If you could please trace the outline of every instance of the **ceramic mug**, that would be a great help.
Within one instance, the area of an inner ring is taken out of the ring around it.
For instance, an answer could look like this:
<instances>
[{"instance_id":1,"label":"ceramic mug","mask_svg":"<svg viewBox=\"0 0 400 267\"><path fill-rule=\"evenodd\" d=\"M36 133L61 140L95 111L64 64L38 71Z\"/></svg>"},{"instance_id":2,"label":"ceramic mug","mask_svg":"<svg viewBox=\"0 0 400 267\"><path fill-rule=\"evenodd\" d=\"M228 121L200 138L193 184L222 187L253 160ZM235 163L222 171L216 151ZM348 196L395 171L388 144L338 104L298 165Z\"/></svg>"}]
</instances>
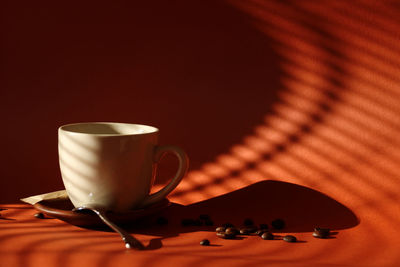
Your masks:
<instances>
[{"instance_id":1,"label":"ceramic mug","mask_svg":"<svg viewBox=\"0 0 400 267\"><path fill-rule=\"evenodd\" d=\"M58 141L59 161L62 178L65 188L71 201L75 207L83 207L102 208L114 211L124 211L152 204L165 198L179 183L187 171L188 165L188 158L183 150L175 146L158 146L159 130L151 126L137 124L92 122L94 123L78 123L61 126L58 130ZM164 188L154 194L150 194L150 190L154 182L157 163L165 152L172 152L179 159L179 166L175 176Z\"/></svg>"}]
</instances>

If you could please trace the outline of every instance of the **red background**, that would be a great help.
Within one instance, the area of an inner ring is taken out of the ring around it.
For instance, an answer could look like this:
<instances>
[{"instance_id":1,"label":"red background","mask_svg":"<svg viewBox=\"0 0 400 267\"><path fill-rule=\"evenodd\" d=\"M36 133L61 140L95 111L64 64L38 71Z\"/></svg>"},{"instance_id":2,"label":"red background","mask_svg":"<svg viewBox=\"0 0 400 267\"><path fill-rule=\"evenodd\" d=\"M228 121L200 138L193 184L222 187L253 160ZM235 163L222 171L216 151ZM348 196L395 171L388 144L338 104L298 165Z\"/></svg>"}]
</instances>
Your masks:
<instances>
[{"instance_id":1,"label":"red background","mask_svg":"<svg viewBox=\"0 0 400 267\"><path fill-rule=\"evenodd\" d=\"M238 224L246 215L262 221L285 216L289 224L286 231L294 234L303 242L295 244L259 242L252 237L241 240L220 240L210 231L182 230L173 226L164 232L133 231L138 238L149 244L151 251L127 253L121 250L120 240L112 233L88 231L54 220L37 221L31 217L34 211L27 206L6 204L2 214L17 221L0 220L6 230L0 238L2 256L6 264L19 266L54 265L64 258L64 265L77 265L84 257L86 266L117 266L134 262L143 266L177 265L242 266L254 265L305 266L396 266L400 264L398 226L400 222L399 137L400 130L399 27L400 7L396 1L229 1L136 1L107 4L96 2L3 2L2 12L1 133L1 203L12 203L23 197L62 188L57 161L57 128L63 124L82 121L115 121L150 124L161 128L161 144L177 144L189 153L191 170L170 197L173 202L185 205L182 210L170 210L165 214L172 220L205 212L210 213L219 223L228 218ZM338 232L334 239L314 240L310 232L314 224L326 224ZM159 188L175 170L176 161L169 156L160 167ZM219 246L204 248L197 244L204 237ZM164 236L161 242L156 236Z\"/></svg>"},{"instance_id":2,"label":"red background","mask_svg":"<svg viewBox=\"0 0 400 267\"><path fill-rule=\"evenodd\" d=\"M110 4L105 2L63 3L49 1L20 3L8 1L3 9L3 83L1 91L1 110L3 125L1 134L2 160L6 167L1 169L2 202L15 201L21 197L62 187L58 166L57 149L57 128L63 124L86 121L114 121L149 124L160 127L162 144L174 144L183 147L190 156L192 169L198 169L204 162L213 161L218 154L228 151L232 144L240 142L244 134L250 133L255 125L262 123L263 117L269 109L280 86L279 79L280 72L276 54L270 46L268 37L254 28L246 14L223 2L185 1L129 1ZM167 173L171 164L164 164Z\"/></svg>"}]
</instances>

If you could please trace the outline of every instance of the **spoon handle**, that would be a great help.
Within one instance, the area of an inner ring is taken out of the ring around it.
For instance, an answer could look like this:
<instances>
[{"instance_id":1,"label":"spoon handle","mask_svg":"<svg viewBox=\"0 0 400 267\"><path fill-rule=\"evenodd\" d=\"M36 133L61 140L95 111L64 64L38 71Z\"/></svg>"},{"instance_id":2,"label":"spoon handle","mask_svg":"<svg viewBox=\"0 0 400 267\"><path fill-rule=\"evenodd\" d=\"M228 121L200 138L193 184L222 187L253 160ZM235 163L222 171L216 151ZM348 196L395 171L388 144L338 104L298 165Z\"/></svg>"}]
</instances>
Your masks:
<instances>
[{"instance_id":1,"label":"spoon handle","mask_svg":"<svg viewBox=\"0 0 400 267\"><path fill-rule=\"evenodd\" d=\"M145 248L143 244L141 242L131 235L126 231L122 229L109 220L105 214L105 210L96 209L92 209L105 224L109 226L109 227L120 235L122 239L125 243L125 247L128 248L134 248L139 250L143 250Z\"/></svg>"}]
</instances>

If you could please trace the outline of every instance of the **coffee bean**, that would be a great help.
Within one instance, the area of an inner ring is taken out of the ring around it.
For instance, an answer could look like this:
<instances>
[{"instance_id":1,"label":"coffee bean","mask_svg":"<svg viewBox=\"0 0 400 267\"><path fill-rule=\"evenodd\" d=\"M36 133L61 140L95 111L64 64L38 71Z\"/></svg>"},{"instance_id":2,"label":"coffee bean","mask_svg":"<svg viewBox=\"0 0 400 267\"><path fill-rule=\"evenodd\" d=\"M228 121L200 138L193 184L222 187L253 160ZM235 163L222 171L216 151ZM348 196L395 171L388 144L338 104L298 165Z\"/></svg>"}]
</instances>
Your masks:
<instances>
[{"instance_id":1,"label":"coffee bean","mask_svg":"<svg viewBox=\"0 0 400 267\"><path fill-rule=\"evenodd\" d=\"M326 228L323 228L317 227L315 228L314 229L313 236L317 238L326 238L330 236L330 229Z\"/></svg>"},{"instance_id":2,"label":"coffee bean","mask_svg":"<svg viewBox=\"0 0 400 267\"><path fill-rule=\"evenodd\" d=\"M221 238L226 239L232 239L236 236L235 235L229 234L224 233L226 232L216 232L216 235Z\"/></svg>"},{"instance_id":3,"label":"coffee bean","mask_svg":"<svg viewBox=\"0 0 400 267\"><path fill-rule=\"evenodd\" d=\"M216 232L225 232L226 228L226 227L221 226L216 228Z\"/></svg>"},{"instance_id":4,"label":"coffee bean","mask_svg":"<svg viewBox=\"0 0 400 267\"><path fill-rule=\"evenodd\" d=\"M297 238L295 236L291 235L287 235L283 237L283 240L287 242L296 242L297 240Z\"/></svg>"},{"instance_id":5,"label":"coffee bean","mask_svg":"<svg viewBox=\"0 0 400 267\"><path fill-rule=\"evenodd\" d=\"M271 222L272 227L278 230L283 229L285 226L285 222L281 219L276 219Z\"/></svg>"},{"instance_id":6,"label":"coffee bean","mask_svg":"<svg viewBox=\"0 0 400 267\"><path fill-rule=\"evenodd\" d=\"M257 229L256 227L252 226L247 226L249 227L244 227L239 230L240 234L245 235L249 235L255 233L256 233Z\"/></svg>"},{"instance_id":7,"label":"coffee bean","mask_svg":"<svg viewBox=\"0 0 400 267\"><path fill-rule=\"evenodd\" d=\"M269 231L266 229L260 229L255 232L255 233L260 236L264 233Z\"/></svg>"},{"instance_id":8,"label":"coffee bean","mask_svg":"<svg viewBox=\"0 0 400 267\"><path fill-rule=\"evenodd\" d=\"M326 234L330 234L330 229L328 228L315 227L314 230L316 232L318 232Z\"/></svg>"},{"instance_id":9,"label":"coffee bean","mask_svg":"<svg viewBox=\"0 0 400 267\"><path fill-rule=\"evenodd\" d=\"M248 218L246 219L245 219L243 223L245 227L246 226L253 226L254 224L253 220L252 220Z\"/></svg>"},{"instance_id":10,"label":"coffee bean","mask_svg":"<svg viewBox=\"0 0 400 267\"><path fill-rule=\"evenodd\" d=\"M247 228L242 228L239 230L240 234L245 235L250 235L250 230L246 227Z\"/></svg>"},{"instance_id":11,"label":"coffee bean","mask_svg":"<svg viewBox=\"0 0 400 267\"><path fill-rule=\"evenodd\" d=\"M317 232L313 232L312 235L313 237L317 238L321 238L322 239L327 237L325 236L324 236Z\"/></svg>"},{"instance_id":12,"label":"coffee bean","mask_svg":"<svg viewBox=\"0 0 400 267\"><path fill-rule=\"evenodd\" d=\"M39 219L44 219L44 217L45 217L43 213L37 213L33 215L35 216L34 217L38 218Z\"/></svg>"},{"instance_id":13,"label":"coffee bean","mask_svg":"<svg viewBox=\"0 0 400 267\"><path fill-rule=\"evenodd\" d=\"M199 217L199 219L204 220L209 220L210 218L210 216L206 214L201 214Z\"/></svg>"},{"instance_id":14,"label":"coffee bean","mask_svg":"<svg viewBox=\"0 0 400 267\"><path fill-rule=\"evenodd\" d=\"M166 225L168 224L168 220L164 217L158 217L156 221L156 224L159 225Z\"/></svg>"},{"instance_id":15,"label":"coffee bean","mask_svg":"<svg viewBox=\"0 0 400 267\"><path fill-rule=\"evenodd\" d=\"M207 226L213 226L214 224L214 222L210 219L208 219L204 221L204 224Z\"/></svg>"},{"instance_id":16,"label":"coffee bean","mask_svg":"<svg viewBox=\"0 0 400 267\"><path fill-rule=\"evenodd\" d=\"M221 230L220 232L216 232L217 237L224 238L225 238L226 235L224 231L222 232Z\"/></svg>"},{"instance_id":17,"label":"coffee bean","mask_svg":"<svg viewBox=\"0 0 400 267\"><path fill-rule=\"evenodd\" d=\"M259 229L263 230L267 230L269 228L268 225L269 224L260 224L259 227Z\"/></svg>"},{"instance_id":18,"label":"coffee bean","mask_svg":"<svg viewBox=\"0 0 400 267\"><path fill-rule=\"evenodd\" d=\"M261 236L262 239L267 240L272 240L274 239L274 235L270 232L264 232Z\"/></svg>"},{"instance_id":19,"label":"coffee bean","mask_svg":"<svg viewBox=\"0 0 400 267\"><path fill-rule=\"evenodd\" d=\"M205 240L200 241L200 245L205 246L209 246L210 245L210 241L207 239L203 239Z\"/></svg>"},{"instance_id":20,"label":"coffee bean","mask_svg":"<svg viewBox=\"0 0 400 267\"><path fill-rule=\"evenodd\" d=\"M236 228L232 227L228 227L230 228L226 228L225 233L225 234L229 235L233 235L236 236L239 232Z\"/></svg>"}]
</instances>

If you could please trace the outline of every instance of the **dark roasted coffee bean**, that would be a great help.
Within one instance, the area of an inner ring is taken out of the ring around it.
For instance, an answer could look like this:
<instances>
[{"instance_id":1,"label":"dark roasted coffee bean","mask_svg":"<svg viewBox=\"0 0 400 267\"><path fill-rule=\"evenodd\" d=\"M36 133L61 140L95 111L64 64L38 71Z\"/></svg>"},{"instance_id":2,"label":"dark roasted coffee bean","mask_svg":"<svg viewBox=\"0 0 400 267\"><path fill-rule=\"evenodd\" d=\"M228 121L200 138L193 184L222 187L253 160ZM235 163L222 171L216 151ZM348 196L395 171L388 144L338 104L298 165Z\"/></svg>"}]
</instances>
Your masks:
<instances>
[{"instance_id":1,"label":"dark roasted coffee bean","mask_svg":"<svg viewBox=\"0 0 400 267\"><path fill-rule=\"evenodd\" d=\"M261 236L262 239L267 240L272 240L274 239L274 235L270 232L264 232Z\"/></svg>"},{"instance_id":2,"label":"dark roasted coffee bean","mask_svg":"<svg viewBox=\"0 0 400 267\"><path fill-rule=\"evenodd\" d=\"M189 219L185 218L187 219L182 219L181 222L182 226L193 226L195 224L195 220L191 219Z\"/></svg>"},{"instance_id":3,"label":"dark roasted coffee bean","mask_svg":"<svg viewBox=\"0 0 400 267\"><path fill-rule=\"evenodd\" d=\"M207 239L203 239L205 240L200 241L200 245L205 246L209 246L210 245L210 241Z\"/></svg>"},{"instance_id":4,"label":"dark roasted coffee bean","mask_svg":"<svg viewBox=\"0 0 400 267\"><path fill-rule=\"evenodd\" d=\"M199 217L199 219L204 220L209 220L210 218L210 216L206 214L201 214Z\"/></svg>"},{"instance_id":5,"label":"dark roasted coffee bean","mask_svg":"<svg viewBox=\"0 0 400 267\"><path fill-rule=\"evenodd\" d=\"M216 228L216 232L225 232L226 228L226 227L221 226Z\"/></svg>"},{"instance_id":6,"label":"dark roasted coffee bean","mask_svg":"<svg viewBox=\"0 0 400 267\"><path fill-rule=\"evenodd\" d=\"M234 235L236 236L239 232L236 228L232 227L228 227L230 228L226 228L225 233L225 234L230 235Z\"/></svg>"},{"instance_id":7,"label":"dark roasted coffee bean","mask_svg":"<svg viewBox=\"0 0 400 267\"><path fill-rule=\"evenodd\" d=\"M219 232L216 232L217 237L224 238L225 238L226 235L224 231L222 232L223 231Z\"/></svg>"},{"instance_id":8,"label":"dark roasted coffee bean","mask_svg":"<svg viewBox=\"0 0 400 267\"><path fill-rule=\"evenodd\" d=\"M222 226L226 228L233 227L235 226L231 223L227 222L228 223L224 223Z\"/></svg>"},{"instance_id":9,"label":"dark roasted coffee bean","mask_svg":"<svg viewBox=\"0 0 400 267\"><path fill-rule=\"evenodd\" d=\"M239 230L240 234L245 235L250 235L251 234L250 230L246 227L247 228L242 228Z\"/></svg>"},{"instance_id":10,"label":"dark roasted coffee bean","mask_svg":"<svg viewBox=\"0 0 400 267\"><path fill-rule=\"evenodd\" d=\"M226 239L231 239L235 238L235 235L226 234L225 232L217 232L216 235L221 238Z\"/></svg>"},{"instance_id":11,"label":"dark roasted coffee bean","mask_svg":"<svg viewBox=\"0 0 400 267\"><path fill-rule=\"evenodd\" d=\"M38 213L34 214L34 218L35 217L39 219L44 219L44 214L42 213Z\"/></svg>"},{"instance_id":12,"label":"dark roasted coffee bean","mask_svg":"<svg viewBox=\"0 0 400 267\"><path fill-rule=\"evenodd\" d=\"M320 239L325 238L328 236L326 236L320 235L322 234L318 232L314 232L313 231L312 236L316 238L322 238Z\"/></svg>"},{"instance_id":13,"label":"dark roasted coffee bean","mask_svg":"<svg viewBox=\"0 0 400 267\"><path fill-rule=\"evenodd\" d=\"M314 230L316 232L318 232L324 234L330 234L330 229L328 228L315 227Z\"/></svg>"},{"instance_id":14,"label":"dark roasted coffee bean","mask_svg":"<svg viewBox=\"0 0 400 267\"><path fill-rule=\"evenodd\" d=\"M250 219L250 218L246 218L248 219L245 219L243 223L245 227L246 226L253 226L254 224L253 220Z\"/></svg>"},{"instance_id":15,"label":"dark roasted coffee bean","mask_svg":"<svg viewBox=\"0 0 400 267\"><path fill-rule=\"evenodd\" d=\"M269 231L266 229L260 229L255 232L255 233L260 236L264 233Z\"/></svg>"},{"instance_id":16,"label":"dark roasted coffee bean","mask_svg":"<svg viewBox=\"0 0 400 267\"><path fill-rule=\"evenodd\" d=\"M168 220L164 217L158 217L156 221L156 224L159 225L166 225L168 224Z\"/></svg>"},{"instance_id":17,"label":"dark roasted coffee bean","mask_svg":"<svg viewBox=\"0 0 400 267\"><path fill-rule=\"evenodd\" d=\"M214 222L210 219L208 219L204 221L204 224L207 226L213 226L214 224Z\"/></svg>"},{"instance_id":18,"label":"dark roasted coffee bean","mask_svg":"<svg viewBox=\"0 0 400 267\"><path fill-rule=\"evenodd\" d=\"M313 235L314 237L319 238L326 238L330 236L330 229L326 228L324 228L316 227L314 230Z\"/></svg>"},{"instance_id":19,"label":"dark roasted coffee bean","mask_svg":"<svg viewBox=\"0 0 400 267\"><path fill-rule=\"evenodd\" d=\"M260 224L259 227L260 230L267 230L268 229L268 225L266 224Z\"/></svg>"},{"instance_id":20,"label":"dark roasted coffee bean","mask_svg":"<svg viewBox=\"0 0 400 267\"><path fill-rule=\"evenodd\" d=\"M285 226L285 222L281 219L276 219L271 222L272 227L278 230L283 229Z\"/></svg>"},{"instance_id":21,"label":"dark roasted coffee bean","mask_svg":"<svg viewBox=\"0 0 400 267\"><path fill-rule=\"evenodd\" d=\"M249 235L255 233L256 233L257 229L256 227L249 226L247 227L242 228L239 230L240 234L245 235Z\"/></svg>"},{"instance_id":22,"label":"dark roasted coffee bean","mask_svg":"<svg viewBox=\"0 0 400 267\"><path fill-rule=\"evenodd\" d=\"M283 237L283 240L287 242L296 242L297 240L298 239L294 236L290 235L287 235Z\"/></svg>"}]
</instances>

